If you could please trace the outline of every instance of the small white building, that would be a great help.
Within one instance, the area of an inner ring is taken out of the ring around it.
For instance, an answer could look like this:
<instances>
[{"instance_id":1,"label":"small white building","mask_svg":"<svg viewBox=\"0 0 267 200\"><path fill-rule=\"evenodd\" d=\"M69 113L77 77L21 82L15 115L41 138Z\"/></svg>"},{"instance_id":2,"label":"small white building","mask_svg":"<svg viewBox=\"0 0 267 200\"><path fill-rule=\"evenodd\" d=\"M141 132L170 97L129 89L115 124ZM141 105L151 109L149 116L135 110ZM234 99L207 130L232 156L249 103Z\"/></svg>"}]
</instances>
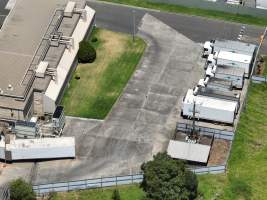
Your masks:
<instances>
[{"instance_id":1,"label":"small white building","mask_svg":"<svg viewBox=\"0 0 267 200\"><path fill-rule=\"evenodd\" d=\"M170 140L167 150L167 153L171 158L184 160L193 162L202 163L207 163L208 161L211 145L206 145L194 143L189 143L181 141Z\"/></svg>"}]
</instances>

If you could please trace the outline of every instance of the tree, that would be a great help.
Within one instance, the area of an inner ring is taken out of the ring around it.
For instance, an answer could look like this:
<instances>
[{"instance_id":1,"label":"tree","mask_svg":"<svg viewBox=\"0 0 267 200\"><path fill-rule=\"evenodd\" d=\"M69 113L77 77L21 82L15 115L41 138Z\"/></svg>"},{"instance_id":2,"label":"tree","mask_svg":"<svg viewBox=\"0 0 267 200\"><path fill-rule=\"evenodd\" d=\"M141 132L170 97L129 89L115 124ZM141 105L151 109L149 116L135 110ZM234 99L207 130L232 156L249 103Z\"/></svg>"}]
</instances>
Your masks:
<instances>
[{"instance_id":1,"label":"tree","mask_svg":"<svg viewBox=\"0 0 267 200\"><path fill-rule=\"evenodd\" d=\"M10 190L10 199L13 200L36 200L35 193L33 192L32 185L26 182L21 178L18 179L13 181L12 181L9 186Z\"/></svg>"},{"instance_id":2,"label":"tree","mask_svg":"<svg viewBox=\"0 0 267 200\"><path fill-rule=\"evenodd\" d=\"M118 189L116 189L113 191L112 200L120 200L121 198L120 199L120 194Z\"/></svg>"},{"instance_id":3,"label":"tree","mask_svg":"<svg viewBox=\"0 0 267 200\"><path fill-rule=\"evenodd\" d=\"M94 61L96 58L96 51L92 45L91 46L90 42L86 41L81 41L79 45L78 56L78 61L82 63L90 63L94 62Z\"/></svg>"},{"instance_id":4,"label":"tree","mask_svg":"<svg viewBox=\"0 0 267 200\"><path fill-rule=\"evenodd\" d=\"M187 169L184 162L179 160L174 160L167 155L167 153L158 153L153 160L142 164L141 168L144 173L144 178L141 186L146 193L146 199L149 200L191 200L197 198L197 191L198 183L196 175Z\"/></svg>"}]
</instances>

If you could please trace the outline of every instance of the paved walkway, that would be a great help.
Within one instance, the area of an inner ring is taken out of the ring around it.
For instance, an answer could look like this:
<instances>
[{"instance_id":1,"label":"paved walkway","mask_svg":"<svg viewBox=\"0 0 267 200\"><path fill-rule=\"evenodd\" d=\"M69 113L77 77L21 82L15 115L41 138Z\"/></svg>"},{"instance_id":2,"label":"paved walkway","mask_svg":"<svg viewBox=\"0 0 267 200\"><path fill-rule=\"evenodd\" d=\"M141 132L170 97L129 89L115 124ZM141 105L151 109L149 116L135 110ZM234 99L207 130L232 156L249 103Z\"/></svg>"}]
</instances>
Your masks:
<instances>
[{"instance_id":1,"label":"paved walkway","mask_svg":"<svg viewBox=\"0 0 267 200\"><path fill-rule=\"evenodd\" d=\"M33 179L34 183L44 183L58 181L74 180L107 176L126 174L139 171L141 164L145 161L151 159L153 155L160 151L165 151L169 140L174 130L180 110L181 101L187 89L192 86L198 81L202 74L203 62L200 57L202 47L155 18L149 15L145 15L142 20L140 25L138 34L146 40L148 47L138 69L135 72L125 89L122 95L113 107L113 109L104 121L92 120L85 120L77 118L68 118L64 131L64 135L75 135L77 147L77 158L74 160L62 160L43 162L38 163L37 168L37 172Z\"/></svg>"}]
</instances>

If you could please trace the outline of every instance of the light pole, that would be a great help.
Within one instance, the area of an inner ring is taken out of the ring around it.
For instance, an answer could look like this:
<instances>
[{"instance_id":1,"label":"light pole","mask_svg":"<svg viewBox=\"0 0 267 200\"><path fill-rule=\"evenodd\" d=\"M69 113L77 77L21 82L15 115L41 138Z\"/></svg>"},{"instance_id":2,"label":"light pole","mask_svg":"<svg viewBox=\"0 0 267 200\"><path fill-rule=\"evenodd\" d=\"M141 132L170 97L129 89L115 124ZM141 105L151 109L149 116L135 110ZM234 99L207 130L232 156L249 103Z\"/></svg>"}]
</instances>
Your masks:
<instances>
[{"instance_id":1,"label":"light pole","mask_svg":"<svg viewBox=\"0 0 267 200\"><path fill-rule=\"evenodd\" d=\"M133 41L134 43L135 39L135 10L132 10L133 18L132 23L133 21L133 31L132 29L133 33L132 31Z\"/></svg>"}]
</instances>

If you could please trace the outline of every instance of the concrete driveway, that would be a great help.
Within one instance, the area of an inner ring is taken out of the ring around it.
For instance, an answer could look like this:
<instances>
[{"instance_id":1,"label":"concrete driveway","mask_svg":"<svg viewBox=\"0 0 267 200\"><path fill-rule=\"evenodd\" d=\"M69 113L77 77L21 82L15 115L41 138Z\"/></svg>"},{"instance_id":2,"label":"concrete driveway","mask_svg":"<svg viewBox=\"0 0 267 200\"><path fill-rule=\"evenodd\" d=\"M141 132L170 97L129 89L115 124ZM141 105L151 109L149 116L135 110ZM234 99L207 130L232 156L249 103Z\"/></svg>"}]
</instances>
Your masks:
<instances>
[{"instance_id":1,"label":"concrete driveway","mask_svg":"<svg viewBox=\"0 0 267 200\"><path fill-rule=\"evenodd\" d=\"M197 44L175 30L150 15L145 15L140 24L138 35L146 40L148 46L144 56L139 66L125 88L123 93L114 106L112 110L104 121L74 118L68 118L64 131L65 136L76 136L77 156L76 160L63 160L39 162L34 169L31 178L35 184L53 182L63 181L128 174L138 172L142 163L152 158L153 155L160 151L165 151L170 137L174 130L180 111L181 100L188 88L193 86L202 76L204 63L201 57L201 46ZM25 173L30 173L29 170L25 169ZM16 175L16 170L12 172Z\"/></svg>"}]
</instances>

